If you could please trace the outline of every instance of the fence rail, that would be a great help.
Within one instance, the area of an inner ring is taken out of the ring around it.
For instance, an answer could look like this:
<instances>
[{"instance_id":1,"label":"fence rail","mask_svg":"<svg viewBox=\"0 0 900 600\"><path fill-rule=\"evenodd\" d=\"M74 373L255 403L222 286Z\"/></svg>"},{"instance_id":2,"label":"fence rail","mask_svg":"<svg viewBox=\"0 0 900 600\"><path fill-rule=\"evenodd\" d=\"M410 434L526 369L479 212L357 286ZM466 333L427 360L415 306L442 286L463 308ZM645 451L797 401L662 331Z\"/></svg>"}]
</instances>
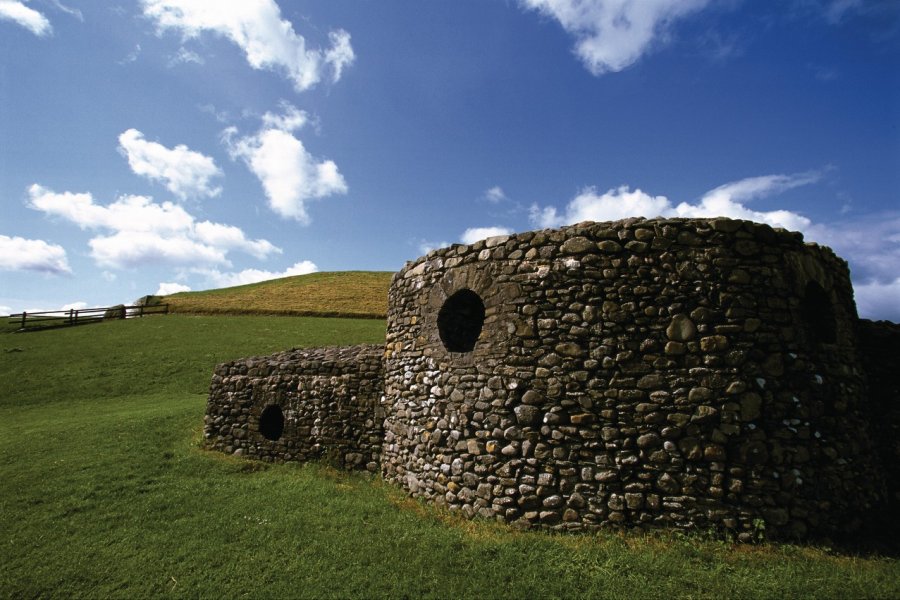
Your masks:
<instances>
[{"instance_id":1,"label":"fence rail","mask_svg":"<svg viewBox=\"0 0 900 600\"><path fill-rule=\"evenodd\" d=\"M119 306L49 311L24 312L10 315L9 320L10 324L19 324L19 331L86 324L111 320L142 317L146 315L153 315L168 314L169 304L164 304L145 306L141 305L131 306Z\"/></svg>"}]
</instances>

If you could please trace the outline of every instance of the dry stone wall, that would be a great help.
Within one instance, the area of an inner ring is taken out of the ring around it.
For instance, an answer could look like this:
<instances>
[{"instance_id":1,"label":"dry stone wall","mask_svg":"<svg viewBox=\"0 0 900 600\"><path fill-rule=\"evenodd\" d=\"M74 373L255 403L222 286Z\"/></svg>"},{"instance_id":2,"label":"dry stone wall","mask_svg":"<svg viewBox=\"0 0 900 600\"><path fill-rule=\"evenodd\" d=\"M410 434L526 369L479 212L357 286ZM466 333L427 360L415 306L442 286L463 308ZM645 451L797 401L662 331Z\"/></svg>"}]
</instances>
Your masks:
<instances>
[{"instance_id":1,"label":"dry stone wall","mask_svg":"<svg viewBox=\"0 0 900 600\"><path fill-rule=\"evenodd\" d=\"M869 435L863 396L865 380L857 352L856 313L846 264L828 249L803 243L802 236L755 223L729 220L633 219L609 223L585 223L557 230L530 232L435 251L408 265L395 276L390 290L385 362L385 433L381 462L383 476L417 496L458 511L533 527L572 530L617 525L728 529L747 540L762 527L770 538L852 531L885 491Z\"/></svg>"},{"instance_id":2,"label":"dry stone wall","mask_svg":"<svg viewBox=\"0 0 900 600\"><path fill-rule=\"evenodd\" d=\"M324 459L338 467L379 471L384 415L380 403L383 387L382 346L361 345L344 348L322 348L288 351L265 357L248 358L218 365L213 376L205 419L205 441L207 447L227 453L273 462Z\"/></svg>"},{"instance_id":3,"label":"dry stone wall","mask_svg":"<svg viewBox=\"0 0 900 600\"><path fill-rule=\"evenodd\" d=\"M632 219L523 233L439 250L406 265L391 281L386 345L299 350L219 364L213 376L205 421L206 446L228 453L275 462L323 459L342 467L378 472L416 496L466 515L496 519L528 528L579 530L621 526L727 530L747 541L762 533L773 539L852 533L888 496L882 464L899 464L896 359L900 350L900 326L858 321L846 263L828 249L803 242L801 235L749 222L724 219ZM897 495L896 466L886 470L889 489Z\"/></svg>"}]
</instances>

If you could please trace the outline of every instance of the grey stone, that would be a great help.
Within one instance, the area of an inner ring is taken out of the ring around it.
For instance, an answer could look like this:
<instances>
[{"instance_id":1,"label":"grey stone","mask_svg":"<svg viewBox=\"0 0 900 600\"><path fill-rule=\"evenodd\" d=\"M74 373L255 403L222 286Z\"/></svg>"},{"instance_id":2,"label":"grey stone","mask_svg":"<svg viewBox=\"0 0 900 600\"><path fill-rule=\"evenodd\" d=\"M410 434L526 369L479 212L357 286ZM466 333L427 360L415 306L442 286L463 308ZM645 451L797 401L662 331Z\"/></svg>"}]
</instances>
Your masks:
<instances>
[{"instance_id":1,"label":"grey stone","mask_svg":"<svg viewBox=\"0 0 900 600\"><path fill-rule=\"evenodd\" d=\"M697 331L696 326L692 320L686 315L682 314L678 314L674 316L666 329L666 334L669 339L676 342L686 342L692 340L696 335Z\"/></svg>"}]
</instances>

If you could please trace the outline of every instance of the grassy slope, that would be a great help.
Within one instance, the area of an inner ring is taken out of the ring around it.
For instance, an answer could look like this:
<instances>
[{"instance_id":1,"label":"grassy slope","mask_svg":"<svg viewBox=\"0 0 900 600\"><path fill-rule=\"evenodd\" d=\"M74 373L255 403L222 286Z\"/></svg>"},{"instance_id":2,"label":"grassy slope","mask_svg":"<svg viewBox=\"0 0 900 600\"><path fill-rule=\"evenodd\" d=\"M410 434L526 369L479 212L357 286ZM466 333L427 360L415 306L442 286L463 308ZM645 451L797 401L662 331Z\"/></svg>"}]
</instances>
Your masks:
<instances>
[{"instance_id":1,"label":"grassy slope","mask_svg":"<svg viewBox=\"0 0 900 600\"><path fill-rule=\"evenodd\" d=\"M383 339L384 323L372 320L171 316L24 334L0 334L0 597L77 596L347 597L494 597L798 597L895 597L900 595L900 563L896 559L843 557L820 549L791 546L737 547L674 534L557 536L517 532L492 523L458 521L441 511L405 499L400 491L364 476L337 473L316 465L270 466L199 450L206 388L214 362L298 345L373 342Z\"/></svg>"},{"instance_id":2,"label":"grassy slope","mask_svg":"<svg viewBox=\"0 0 900 600\"><path fill-rule=\"evenodd\" d=\"M319 273L284 278L235 287L196 292L185 292L166 296L162 302L169 302L171 311L183 313L222 314L277 314L301 316L324 316L382 318L386 316L388 288L393 272L377 272L347 271Z\"/></svg>"}]
</instances>

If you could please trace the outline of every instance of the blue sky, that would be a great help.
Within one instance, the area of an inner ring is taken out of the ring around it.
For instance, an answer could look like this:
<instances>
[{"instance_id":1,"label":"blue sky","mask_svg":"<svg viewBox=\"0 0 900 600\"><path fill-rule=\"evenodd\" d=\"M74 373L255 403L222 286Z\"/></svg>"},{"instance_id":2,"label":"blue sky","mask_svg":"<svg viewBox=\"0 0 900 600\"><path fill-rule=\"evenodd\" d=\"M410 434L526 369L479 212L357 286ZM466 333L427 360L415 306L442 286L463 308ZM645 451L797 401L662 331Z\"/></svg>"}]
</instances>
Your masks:
<instances>
[{"instance_id":1,"label":"blue sky","mask_svg":"<svg viewBox=\"0 0 900 600\"><path fill-rule=\"evenodd\" d=\"M130 2L62 0L0 0L0 313L129 302L144 294L219 287L318 270L395 270L429 249L499 233L634 216L728 216L753 219L804 232L806 239L829 245L849 262L861 316L900 320L900 4L892 0L432 0L234 0L141 0Z\"/></svg>"}]
</instances>

